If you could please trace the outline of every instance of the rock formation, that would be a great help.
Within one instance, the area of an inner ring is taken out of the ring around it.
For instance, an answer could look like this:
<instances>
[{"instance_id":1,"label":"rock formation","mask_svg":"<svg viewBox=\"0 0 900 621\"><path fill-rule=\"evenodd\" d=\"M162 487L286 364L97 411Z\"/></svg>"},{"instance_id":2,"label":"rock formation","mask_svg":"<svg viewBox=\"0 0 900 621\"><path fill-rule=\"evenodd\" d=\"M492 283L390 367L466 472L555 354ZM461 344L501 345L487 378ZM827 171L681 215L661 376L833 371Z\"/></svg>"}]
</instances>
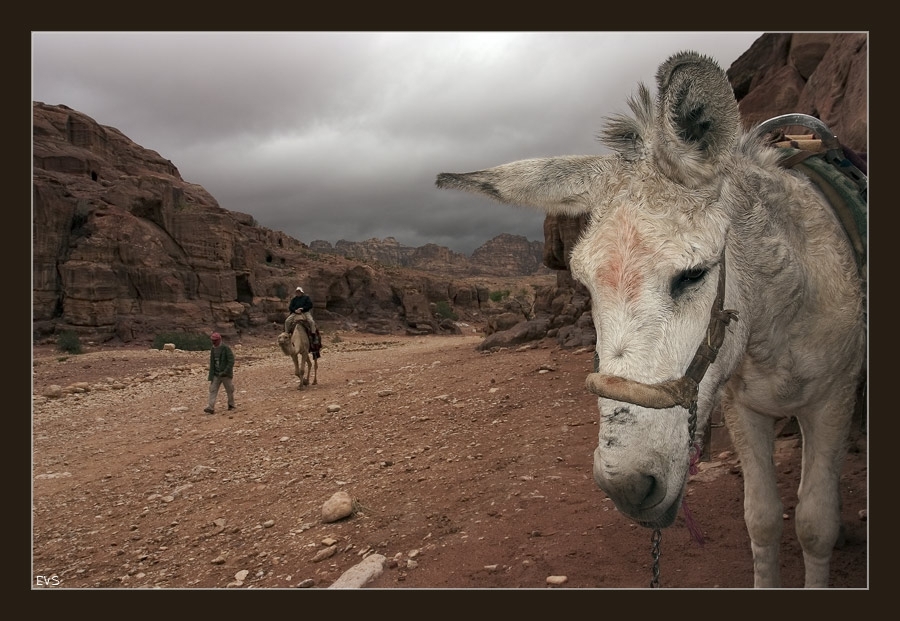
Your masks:
<instances>
[{"instance_id":1,"label":"rock formation","mask_svg":"<svg viewBox=\"0 0 900 621\"><path fill-rule=\"evenodd\" d=\"M317 251L283 233L260 227L250 215L223 209L201 186L184 181L173 162L132 142L119 131L65 106L33 102L33 331L37 339L68 329L93 340L150 341L161 332L209 332L215 329L233 339L244 332L280 332L290 295L299 283L312 295L318 318L339 320L379 334L405 330L415 333L451 332L459 329L436 311L441 304L463 319L488 302L487 293L472 285L443 276L381 265L372 265Z\"/></svg>"},{"instance_id":2,"label":"rock formation","mask_svg":"<svg viewBox=\"0 0 900 621\"><path fill-rule=\"evenodd\" d=\"M736 96L744 125L749 127L781 114L800 113L811 115L824 122L844 146L862 153L867 153L868 139L867 123L868 37L867 33L777 33L763 35L731 65L727 72Z\"/></svg>"},{"instance_id":3,"label":"rock formation","mask_svg":"<svg viewBox=\"0 0 900 621\"><path fill-rule=\"evenodd\" d=\"M524 276L547 272L542 260L543 243L539 241L530 241L522 235L500 234L476 249L470 257L439 245L430 243L420 247L404 246L391 236L383 239L373 238L362 241L339 240L334 246L323 240L316 240L310 243L310 249L316 252L334 254L365 262L376 262L386 266L399 266L446 275L465 276L481 275L496 276Z\"/></svg>"}]
</instances>

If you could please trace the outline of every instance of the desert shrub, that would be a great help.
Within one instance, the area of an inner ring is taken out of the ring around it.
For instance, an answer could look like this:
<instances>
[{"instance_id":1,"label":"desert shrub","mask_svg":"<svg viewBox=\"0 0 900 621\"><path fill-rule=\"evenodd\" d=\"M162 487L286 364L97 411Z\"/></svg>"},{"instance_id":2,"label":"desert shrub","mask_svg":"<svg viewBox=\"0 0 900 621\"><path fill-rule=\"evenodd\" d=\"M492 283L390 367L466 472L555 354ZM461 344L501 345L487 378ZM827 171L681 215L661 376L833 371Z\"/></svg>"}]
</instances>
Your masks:
<instances>
[{"instance_id":1,"label":"desert shrub","mask_svg":"<svg viewBox=\"0 0 900 621\"><path fill-rule=\"evenodd\" d=\"M494 302L499 302L506 298L510 295L510 290L497 290L495 291L491 291L489 294L490 299Z\"/></svg>"},{"instance_id":2,"label":"desert shrub","mask_svg":"<svg viewBox=\"0 0 900 621\"><path fill-rule=\"evenodd\" d=\"M74 331L67 330L60 333L57 339L57 346L59 350L72 354L80 354L83 350L80 339Z\"/></svg>"},{"instance_id":3,"label":"desert shrub","mask_svg":"<svg viewBox=\"0 0 900 621\"><path fill-rule=\"evenodd\" d=\"M442 318L456 320L457 316L450 307L448 301L442 300L436 303L435 310L436 314Z\"/></svg>"},{"instance_id":4,"label":"desert shrub","mask_svg":"<svg viewBox=\"0 0 900 621\"><path fill-rule=\"evenodd\" d=\"M198 333L189 333L180 332L176 333L160 333L154 339L152 347L161 350L166 343L173 343L177 349L188 351L196 351L207 350L212 347L212 343L208 334Z\"/></svg>"}]
</instances>

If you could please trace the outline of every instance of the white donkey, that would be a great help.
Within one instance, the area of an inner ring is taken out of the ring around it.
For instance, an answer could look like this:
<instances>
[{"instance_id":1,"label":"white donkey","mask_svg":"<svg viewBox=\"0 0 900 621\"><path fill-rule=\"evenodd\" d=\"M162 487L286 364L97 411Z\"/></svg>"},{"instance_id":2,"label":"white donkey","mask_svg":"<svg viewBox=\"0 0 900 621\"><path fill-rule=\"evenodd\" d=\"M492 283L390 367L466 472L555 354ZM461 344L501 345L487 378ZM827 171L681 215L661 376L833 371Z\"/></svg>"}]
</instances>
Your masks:
<instances>
[{"instance_id":1,"label":"white donkey","mask_svg":"<svg viewBox=\"0 0 900 621\"><path fill-rule=\"evenodd\" d=\"M828 203L803 175L778 166L778 150L764 146L755 133L741 133L738 107L725 73L712 59L690 51L671 56L658 68L656 102L642 83L629 103L633 115L610 118L601 138L614 155L552 157L519 161L475 172L438 174L436 185L484 194L500 202L538 208L549 214L590 214L589 223L570 254L571 273L590 290L596 332L595 373L588 375L587 387L599 396L599 443L593 455L593 479L622 512L644 526L657 529L672 525L685 492L691 458L716 406L720 403L743 468L745 519L751 540L755 587L780 587L779 549L783 520L773 460L774 422L795 415L803 433L802 473L796 510L796 532L803 549L806 587L828 587L830 559L841 523L839 481L866 344L864 291L851 245Z\"/></svg>"}]
</instances>

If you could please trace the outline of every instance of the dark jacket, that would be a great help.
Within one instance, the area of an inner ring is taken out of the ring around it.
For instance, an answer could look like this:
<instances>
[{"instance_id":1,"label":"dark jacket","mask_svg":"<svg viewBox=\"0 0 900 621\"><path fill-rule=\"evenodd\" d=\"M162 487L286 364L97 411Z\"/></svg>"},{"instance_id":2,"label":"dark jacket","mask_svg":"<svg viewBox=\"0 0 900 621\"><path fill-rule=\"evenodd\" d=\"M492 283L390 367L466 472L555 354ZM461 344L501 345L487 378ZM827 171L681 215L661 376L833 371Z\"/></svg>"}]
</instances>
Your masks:
<instances>
[{"instance_id":1,"label":"dark jacket","mask_svg":"<svg viewBox=\"0 0 900 621\"><path fill-rule=\"evenodd\" d=\"M289 313L294 313L298 308L304 312L308 312L314 307L310 297L306 294L301 294L292 298L292 299L289 305Z\"/></svg>"},{"instance_id":2,"label":"dark jacket","mask_svg":"<svg viewBox=\"0 0 900 621\"><path fill-rule=\"evenodd\" d=\"M226 377L232 378L235 359L232 351L227 345L221 344L218 348L214 347L211 349L209 366L208 381L212 381L215 376Z\"/></svg>"}]
</instances>

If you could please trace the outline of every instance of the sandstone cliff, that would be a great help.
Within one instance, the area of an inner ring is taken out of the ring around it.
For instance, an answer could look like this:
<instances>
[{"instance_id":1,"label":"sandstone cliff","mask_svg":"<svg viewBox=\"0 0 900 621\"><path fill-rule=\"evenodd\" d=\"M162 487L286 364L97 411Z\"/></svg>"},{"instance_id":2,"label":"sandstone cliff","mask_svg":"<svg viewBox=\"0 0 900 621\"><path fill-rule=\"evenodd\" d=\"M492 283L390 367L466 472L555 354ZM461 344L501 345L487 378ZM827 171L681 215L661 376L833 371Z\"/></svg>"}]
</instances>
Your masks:
<instances>
[{"instance_id":1,"label":"sandstone cliff","mask_svg":"<svg viewBox=\"0 0 900 621\"><path fill-rule=\"evenodd\" d=\"M447 277L380 265L366 265L332 254L321 254L285 234L258 226L250 215L224 210L201 186L184 181L171 161L130 141L124 134L68 107L33 102L33 328L36 339L67 329L95 340L150 341L161 331L209 332L214 329L234 337L245 331L280 331L290 294L301 283L315 299L317 316L356 324L362 329L383 334L397 330L424 333L459 330L454 323L434 312L441 303L463 319L488 304L488 291Z\"/></svg>"}]
</instances>

